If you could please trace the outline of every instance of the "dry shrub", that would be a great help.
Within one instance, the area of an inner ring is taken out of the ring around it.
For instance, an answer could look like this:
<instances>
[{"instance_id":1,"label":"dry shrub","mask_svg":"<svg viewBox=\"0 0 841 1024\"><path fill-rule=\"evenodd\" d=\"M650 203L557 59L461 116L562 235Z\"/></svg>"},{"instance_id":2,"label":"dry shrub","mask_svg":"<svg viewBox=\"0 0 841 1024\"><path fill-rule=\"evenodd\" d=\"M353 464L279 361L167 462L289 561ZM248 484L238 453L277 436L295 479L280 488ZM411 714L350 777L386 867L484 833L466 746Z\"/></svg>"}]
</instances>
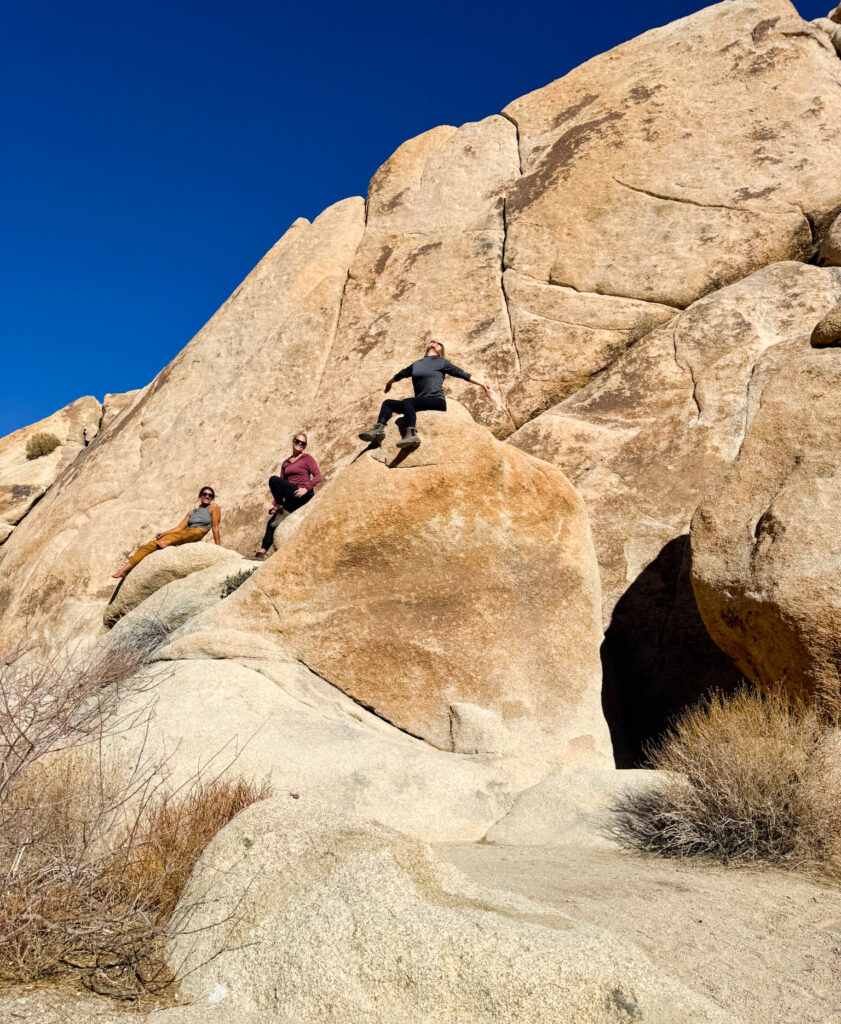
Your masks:
<instances>
[{"instance_id":1,"label":"dry shrub","mask_svg":"<svg viewBox=\"0 0 841 1024\"><path fill-rule=\"evenodd\" d=\"M150 725L137 712L121 716L119 698L134 695L149 684L133 675L160 639L153 627L100 649L87 660L60 658L47 663L18 657L0 665L0 926L0 978L11 981L30 981L70 971L81 972L82 981L97 991L128 998L165 988L172 980L163 961L163 944L180 929L172 915L190 872L210 839L241 809L270 794L267 787L224 777L231 761L210 777L207 766L176 788L164 761L147 755L145 742L134 746L129 763L110 752L120 731Z\"/></svg>"},{"instance_id":2,"label":"dry shrub","mask_svg":"<svg viewBox=\"0 0 841 1024\"><path fill-rule=\"evenodd\" d=\"M49 454L62 444L60 439L52 433L46 432L38 432L30 437L27 442L25 447L26 457L30 461Z\"/></svg>"},{"instance_id":3,"label":"dry shrub","mask_svg":"<svg viewBox=\"0 0 841 1024\"><path fill-rule=\"evenodd\" d=\"M722 861L761 861L798 868L817 868L833 874L841 870L841 747L837 716L773 691L760 693L746 688L730 696L716 695L688 710L661 743L648 752L653 767L667 773L662 784L650 791L625 795L615 808L610 834L626 846L670 856L709 856Z\"/></svg>"}]
</instances>

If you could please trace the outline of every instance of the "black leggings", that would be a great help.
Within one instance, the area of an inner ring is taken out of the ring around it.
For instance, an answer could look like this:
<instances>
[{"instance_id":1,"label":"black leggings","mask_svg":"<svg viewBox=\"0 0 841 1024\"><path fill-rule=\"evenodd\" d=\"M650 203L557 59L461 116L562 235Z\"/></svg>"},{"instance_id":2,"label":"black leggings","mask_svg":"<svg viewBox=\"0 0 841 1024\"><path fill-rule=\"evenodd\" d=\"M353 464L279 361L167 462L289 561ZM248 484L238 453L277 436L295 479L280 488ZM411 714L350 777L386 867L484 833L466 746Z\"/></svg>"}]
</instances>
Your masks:
<instances>
[{"instance_id":1,"label":"black leggings","mask_svg":"<svg viewBox=\"0 0 841 1024\"><path fill-rule=\"evenodd\" d=\"M442 398L411 397L401 400L385 400L382 405L377 422L384 424L388 422L394 413L402 414L405 420L406 426L414 428L416 424L416 412L429 410L446 411L446 400Z\"/></svg>"},{"instance_id":2,"label":"black leggings","mask_svg":"<svg viewBox=\"0 0 841 1024\"><path fill-rule=\"evenodd\" d=\"M275 531L281 520L280 510L292 513L307 503L313 497L314 493L311 489L302 497L295 496L297 485L291 483L287 480L277 476L272 476L269 481L269 487L279 511L269 518L261 546L262 550L267 550L272 545Z\"/></svg>"}]
</instances>

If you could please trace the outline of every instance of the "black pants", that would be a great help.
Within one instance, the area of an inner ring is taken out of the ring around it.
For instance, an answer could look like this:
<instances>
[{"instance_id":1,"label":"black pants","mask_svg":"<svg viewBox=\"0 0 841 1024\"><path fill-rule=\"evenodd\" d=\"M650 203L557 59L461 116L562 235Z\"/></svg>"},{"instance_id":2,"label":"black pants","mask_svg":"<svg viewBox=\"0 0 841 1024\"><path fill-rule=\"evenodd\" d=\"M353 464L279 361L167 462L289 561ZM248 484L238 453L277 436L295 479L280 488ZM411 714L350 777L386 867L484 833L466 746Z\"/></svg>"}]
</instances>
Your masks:
<instances>
[{"instance_id":1,"label":"black pants","mask_svg":"<svg viewBox=\"0 0 841 1024\"><path fill-rule=\"evenodd\" d=\"M429 410L446 411L446 400L442 398L411 397L401 400L384 400L377 421L385 425L394 413L402 414L408 427L416 427L416 412Z\"/></svg>"},{"instance_id":2,"label":"black pants","mask_svg":"<svg viewBox=\"0 0 841 1024\"><path fill-rule=\"evenodd\" d=\"M281 520L280 510L292 513L307 503L315 495L312 490L307 491L305 495L301 497L295 495L298 486L278 476L272 476L269 481L269 487L279 511L271 516L268 521L265 534L261 543L261 548L266 551L272 545L275 531Z\"/></svg>"}]
</instances>

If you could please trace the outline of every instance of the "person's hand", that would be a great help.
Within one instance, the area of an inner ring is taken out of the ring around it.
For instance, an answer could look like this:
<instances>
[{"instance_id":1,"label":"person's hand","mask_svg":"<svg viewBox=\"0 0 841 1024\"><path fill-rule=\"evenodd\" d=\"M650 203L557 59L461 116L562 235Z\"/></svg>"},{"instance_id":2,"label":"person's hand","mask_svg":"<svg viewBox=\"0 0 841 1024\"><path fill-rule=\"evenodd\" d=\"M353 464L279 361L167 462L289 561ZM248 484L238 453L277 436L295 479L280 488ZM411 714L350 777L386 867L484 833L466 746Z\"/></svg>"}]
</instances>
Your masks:
<instances>
[{"instance_id":1,"label":"person's hand","mask_svg":"<svg viewBox=\"0 0 841 1024\"><path fill-rule=\"evenodd\" d=\"M306 495L307 490L304 486L299 486L295 491L295 496L300 498Z\"/></svg>"},{"instance_id":2,"label":"person's hand","mask_svg":"<svg viewBox=\"0 0 841 1024\"><path fill-rule=\"evenodd\" d=\"M491 394L489 385L485 383L482 387L486 396L490 401L491 398Z\"/></svg>"},{"instance_id":3,"label":"person's hand","mask_svg":"<svg viewBox=\"0 0 841 1024\"><path fill-rule=\"evenodd\" d=\"M384 388L384 393L389 393L391 389L393 384L393 380L390 379L387 383Z\"/></svg>"},{"instance_id":4,"label":"person's hand","mask_svg":"<svg viewBox=\"0 0 841 1024\"><path fill-rule=\"evenodd\" d=\"M155 535L155 539L158 540L163 536L163 533L158 533Z\"/></svg>"}]
</instances>

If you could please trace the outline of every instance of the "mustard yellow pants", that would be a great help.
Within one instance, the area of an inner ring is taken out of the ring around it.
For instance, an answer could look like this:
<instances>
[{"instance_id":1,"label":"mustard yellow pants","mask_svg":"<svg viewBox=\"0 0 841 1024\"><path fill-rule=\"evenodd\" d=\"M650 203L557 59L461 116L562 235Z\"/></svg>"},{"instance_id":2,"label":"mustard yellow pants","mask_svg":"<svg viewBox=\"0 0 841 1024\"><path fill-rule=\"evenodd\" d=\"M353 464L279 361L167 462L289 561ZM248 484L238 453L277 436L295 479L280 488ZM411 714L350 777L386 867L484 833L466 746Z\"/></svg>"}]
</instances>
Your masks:
<instances>
[{"instance_id":1,"label":"mustard yellow pants","mask_svg":"<svg viewBox=\"0 0 841 1024\"><path fill-rule=\"evenodd\" d=\"M161 546L175 546L199 541L203 539L207 531L198 527L188 528L178 531L173 531L163 534L160 539L153 540L139 547L129 558L129 564L133 567Z\"/></svg>"}]
</instances>

